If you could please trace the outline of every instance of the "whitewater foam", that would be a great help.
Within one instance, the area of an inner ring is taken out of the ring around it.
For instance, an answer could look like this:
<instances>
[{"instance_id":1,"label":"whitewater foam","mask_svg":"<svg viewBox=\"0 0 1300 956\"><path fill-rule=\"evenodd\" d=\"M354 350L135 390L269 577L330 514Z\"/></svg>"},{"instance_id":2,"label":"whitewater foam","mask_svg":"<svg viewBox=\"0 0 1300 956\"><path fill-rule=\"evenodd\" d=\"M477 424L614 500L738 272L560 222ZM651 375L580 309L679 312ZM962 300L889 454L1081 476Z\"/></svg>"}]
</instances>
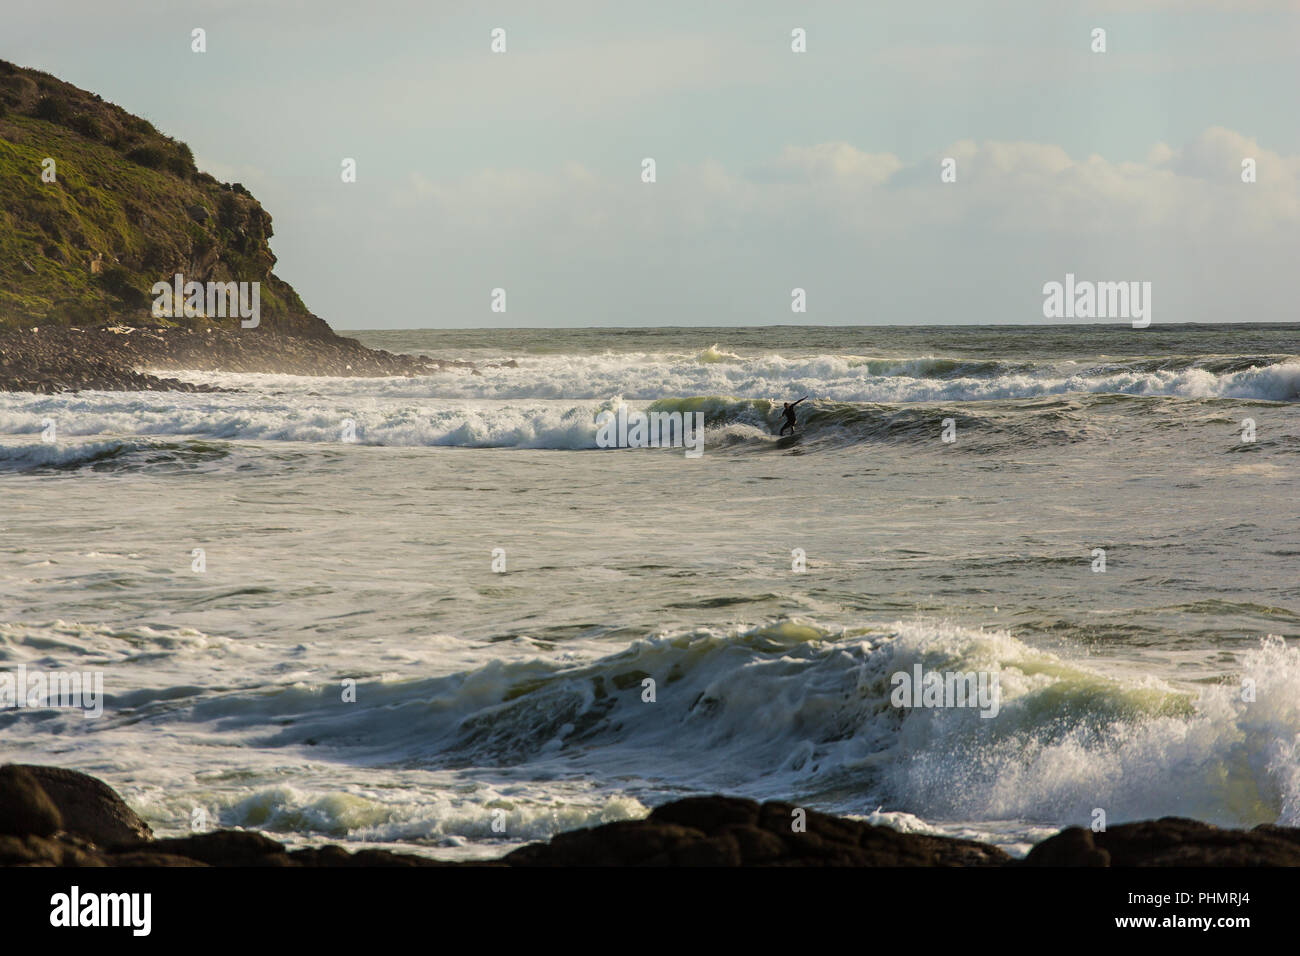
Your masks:
<instances>
[{"instance_id":1,"label":"whitewater foam","mask_svg":"<svg viewBox=\"0 0 1300 956\"><path fill-rule=\"evenodd\" d=\"M1230 825L1298 820L1296 652L1258 635L1293 632L1297 603L1288 502L1295 500L1294 331L1070 331L1034 330L760 330L459 333L487 357L520 357L519 366L387 380L186 374L241 392L0 394L0 468L5 486L0 665L104 669L105 713L93 722L57 711L2 715L4 759L58 763L100 775L139 805L161 833L183 833L196 806L215 824L265 828L294 844L333 839L490 856L523 839L631 814L686 793L725 790L1019 847L1102 807L1111 821L1180 813ZM705 414L707 454L687 468L678 453L594 449L598 412L619 408ZM888 675L919 662L927 670L996 673L1003 698L1000 714L892 708ZM777 408L803 393L797 442L776 441ZM385 343L441 349L441 332ZM1089 570L1093 548L1108 549L1107 573ZM57 420L59 443L40 442L44 418ZM939 441L942 419L955 419L957 443ZM206 573L192 571L192 549L206 548ZM495 548L507 551L509 573L493 573ZM792 571L793 548L807 552L806 574ZM1243 678L1256 679L1257 701L1242 701ZM1257 442L1242 441L1243 418L1255 419ZM341 702L342 681L356 681L356 702ZM656 702L641 701L645 679L656 680ZM501 809L513 834L490 829Z\"/></svg>"},{"instance_id":2,"label":"whitewater foam","mask_svg":"<svg viewBox=\"0 0 1300 956\"><path fill-rule=\"evenodd\" d=\"M832 798L837 811L863 814L882 807L932 820L1024 820L1053 825L1086 824L1098 806L1115 822L1177 812L1227 825L1296 821L1300 784L1296 761L1300 716L1300 651L1271 640L1245 656L1242 673L1258 682L1260 704L1236 701L1237 685L1212 686L1197 693L1152 678L1134 682L1028 646L1006 632L972 630L942 623L910 622L881 627L828 628L806 619L789 619L733 633L704 630L649 637L612 656L571 666L547 660L493 661L470 671L430 680L361 685L357 695L369 705L347 715L344 743L330 726L343 717L296 693L273 710L293 726L261 741L263 746L298 747L311 738L339 758L374 760L386 753L418 754L431 767L528 767L531 774L575 773L640 782L631 792L671 789L718 790L771 799ZM1002 712L992 721L967 708L901 710L890 705L890 675L919 663L928 669L996 673L1002 689ZM641 699L646 677L658 684L656 702Z\"/></svg>"}]
</instances>

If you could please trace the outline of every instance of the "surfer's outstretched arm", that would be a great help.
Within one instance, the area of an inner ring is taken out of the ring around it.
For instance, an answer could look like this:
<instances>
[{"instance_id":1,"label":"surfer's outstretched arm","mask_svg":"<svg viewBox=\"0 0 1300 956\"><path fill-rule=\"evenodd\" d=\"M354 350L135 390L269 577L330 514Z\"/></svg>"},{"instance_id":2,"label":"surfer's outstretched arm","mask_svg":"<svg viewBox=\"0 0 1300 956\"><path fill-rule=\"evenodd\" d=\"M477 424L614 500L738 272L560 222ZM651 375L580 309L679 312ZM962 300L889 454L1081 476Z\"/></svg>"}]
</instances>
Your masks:
<instances>
[{"instance_id":1,"label":"surfer's outstretched arm","mask_svg":"<svg viewBox=\"0 0 1300 956\"><path fill-rule=\"evenodd\" d=\"M807 396L807 395L795 402L791 407L800 403L808 398L809 396Z\"/></svg>"}]
</instances>

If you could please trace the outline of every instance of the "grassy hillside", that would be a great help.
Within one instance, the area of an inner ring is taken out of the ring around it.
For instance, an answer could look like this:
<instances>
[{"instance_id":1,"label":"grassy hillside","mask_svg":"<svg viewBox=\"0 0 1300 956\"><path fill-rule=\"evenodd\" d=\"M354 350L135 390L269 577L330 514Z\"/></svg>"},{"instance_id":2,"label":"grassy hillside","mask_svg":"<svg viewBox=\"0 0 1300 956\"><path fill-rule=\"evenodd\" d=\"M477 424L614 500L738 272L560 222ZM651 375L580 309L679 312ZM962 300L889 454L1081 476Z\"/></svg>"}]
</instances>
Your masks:
<instances>
[{"instance_id":1,"label":"grassy hillside","mask_svg":"<svg viewBox=\"0 0 1300 956\"><path fill-rule=\"evenodd\" d=\"M126 322L137 325L238 326L238 319L152 319L152 285L181 272L188 281L260 281L261 326L272 330L314 335L329 334L328 326L309 312L291 287L271 274L276 260L267 243L272 234L271 217L240 184L224 184L196 169L189 147L157 131L150 123L54 77L0 60L0 328L55 324L84 326ZM55 160L56 182L42 181L42 163L47 157Z\"/></svg>"}]
</instances>

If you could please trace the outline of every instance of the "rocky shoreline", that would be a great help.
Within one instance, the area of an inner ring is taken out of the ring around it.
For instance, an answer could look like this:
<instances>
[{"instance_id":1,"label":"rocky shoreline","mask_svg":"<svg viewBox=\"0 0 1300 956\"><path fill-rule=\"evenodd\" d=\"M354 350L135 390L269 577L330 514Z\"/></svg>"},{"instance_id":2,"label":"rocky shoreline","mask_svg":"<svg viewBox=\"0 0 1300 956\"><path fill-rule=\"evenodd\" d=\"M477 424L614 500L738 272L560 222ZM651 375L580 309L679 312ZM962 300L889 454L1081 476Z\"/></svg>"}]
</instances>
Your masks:
<instances>
[{"instance_id":1,"label":"rocky shoreline","mask_svg":"<svg viewBox=\"0 0 1300 956\"><path fill-rule=\"evenodd\" d=\"M318 336L288 335L271 330L186 329L116 325L104 327L47 326L0 332L0 391L21 391L48 394L85 390L215 391L220 389L150 374L149 369L182 369L348 377L417 376L459 367L478 372L472 363L407 355L367 348L355 340L331 334Z\"/></svg>"},{"instance_id":2,"label":"rocky shoreline","mask_svg":"<svg viewBox=\"0 0 1300 956\"><path fill-rule=\"evenodd\" d=\"M1016 860L999 848L969 840L908 833L808 810L802 831L791 825L797 808L791 804L715 796L686 798L658 807L648 817L559 834L548 843L529 844L497 860L458 864L383 850L350 851L336 845L292 850L263 834L242 830L219 830L177 838L155 839L149 826L108 785L90 775L55 767L11 764L0 767L0 866L126 867L259 866L316 867L355 866L723 866L1017 867L1196 866L1300 866L1300 829L1263 824L1250 830L1226 830L1193 820L1171 818L1120 825L1099 833L1072 827L1036 845L1024 860Z\"/></svg>"}]
</instances>

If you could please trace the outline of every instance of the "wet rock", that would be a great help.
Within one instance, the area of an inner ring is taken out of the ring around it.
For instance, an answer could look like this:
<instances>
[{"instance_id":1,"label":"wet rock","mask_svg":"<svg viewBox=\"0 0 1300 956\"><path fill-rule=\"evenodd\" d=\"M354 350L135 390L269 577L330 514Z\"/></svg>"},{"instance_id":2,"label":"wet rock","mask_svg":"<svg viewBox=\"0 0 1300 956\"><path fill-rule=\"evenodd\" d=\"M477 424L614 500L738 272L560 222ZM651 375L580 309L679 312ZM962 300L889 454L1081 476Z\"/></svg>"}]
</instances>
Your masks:
<instances>
[{"instance_id":1,"label":"wet rock","mask_svg":"<svg viewBox=\"0 0 1300 956\"><path fill-rule=\"evenodd\" d=\"M733 834L725 833L715 837L709 837L702 840L692 840L674 848L668 855L668 864L679 866L738 867L745 863L738 841Z\"/></svg>"},{"instance_id":2,"label":"wet rock","mask_svg":"<svg viewBox=\"0 0 1300 956\"><path fill-rule=\"evenodd\" d=\"M0 768L0 834L43 837L52 835L63 828L63 820L58 808L31 773L21 766L7 765Z\"/></svg>"},{"instance_id":3,"label":"wet rock","mask_svg":"<svg viewBox=\"0 0 1300 956\"><path fill-rule=\"evenodd\" d=\"M742 859L754 865L763 865L777 862L785 855L785 844L778 836L755 826L729 826L724 828L724 832L728 834L736 841Z\"/></svg>"},{"instance_id":4,"label":"wet rock","mask_svg":"<svg viewBox=\"0 0 1300 956\"><path fill-rule=\"evenodd\" d=\"M503 859L511 866L603 866L666 865L670 860L672 851L707 838L705 833L692 828L646 820L642 821L620 821L595 828L582 829L556 835L549 844L532 844L514 851Z\"/></svg>"},{"instance_id":5,"label":"wet rock","mask_svg":"<svg viewBox=\"0 0 1300 956\"><path fill-rule=\"evenodd\" d=\"M120 797L111 787L96 778L80 772L54 767L34 765L13 765L28 773L57 808L61 817L64 831L100 846L152 838L152 833L149 827Z\"/></svg>"},{"instance_id":6,"label":"wet rock","mask_svg":"<svg viewBox=\"0 0 1300 956\"><path fill-rule=\"evenodd\" d=\"M28 835L23 837L9 836L0 836L0 866L108 866L103 857L84 844L60 839Z\"/></svg>"},{"instance_id":7,"label":"wet rock","mask_svg":"<svg viewBox=\"0 0 1300 956\"><path fill-rule=\"evenodd\" d=\"M1109 853L1095 845L1092 832L1087 829L1075 827L1065 830L1035 846L1022 863L1026 866L1068 866L1101 867L1110 866L1111 859Z\"/></svg>"},{"instance_id":8,"label":"wet rock","mask_svg":"<svg viewBox=\"0 0 1300 956\"><path fill-rule=\"evenodd\" d=\"M1012 861L1002 850L973 841L901 833L891 829L808 810L801 815L805 829L794 830L795 805L774 802L762 804L743 799L714 796L683 799L656 809L645 820L620 822L559 835L548 844L533 844L506 856L505 863L518 866L666 865L692 866L1000 866Z\"/></svg>"},{"instance_id":9,"label":"wet rock","mask_svg":"<svg viewBox=\"0 0 1300 956\"><path fill-rule=\"evenodd\" d=\"M342 848L334 845L309 848L289 852L291 861L301 866L318 867L347 866L351 864L352 855Z\"/></svg>"},{"instance_id":10,"label":"wet rock","mask_svg":"<svg viewBox=\"0 0 1300 956\"><path fill-rule=\"evenodd\" d=\"M759 814L759 805L753 801L744 799L711 796L686 798L657 808L650 815L649 820L661 823L672 823L696 829L706 833L716 831L728 825L750 825L757 822Z\"/></svg>"},{"instance_id":11,"label":"wet rock","mask_svg":"<svg viewBox=\"0 0 1300 956\"><path fill-rule=\"evenodd\" d=\"M1300 866L1300 829L1272 825L1260 826L1248 831L1228 830L1190 819L1168 817L1157 820L1117 825L1098 833L1078 828L1070 828L1038 844L1025 859L1025 865L1072 866Z\"/></svg>"},{"instance_id":12,"label":"wet rock","mask_svg":"<svg viewBox=\"0 0 1300 956\"><path fill-rule=\"evenodd\" d=\"M172 855L214 866L287 866L292 864L283 844L257 832L233 830L209 832L186 837L156 840L143 844L116 847L118 853L146 853Z\"/></svg>"},{"instance_id":13,"label":"wet rock","mask_svg":"<svg viewBox=\"0 0 1300 956\"><path fill-rule=\"evenodd\" d=\"M1192 820L1172 818L1116 826L1099 834L1075 826L1038 844L1024 861L1015 861L998 848L972 841L898 831L777 802L763 803L721 796L693 797L661 806L643 820L625 821L559 834L547 843L531 843L498 860L453 863L371 848L354 853L334 845L287 851L282 843L256 832L226 830L154 841L147 827L106 784L86 775L58 768L12 765L0 769L0 866L286 866L290 867L535 866L973 866L1300 866L1300 829L1267 825L1247 831L1226 830ZM106 837L127 832L131 839L117 842Z\"/></svg>"}]
</instances>

